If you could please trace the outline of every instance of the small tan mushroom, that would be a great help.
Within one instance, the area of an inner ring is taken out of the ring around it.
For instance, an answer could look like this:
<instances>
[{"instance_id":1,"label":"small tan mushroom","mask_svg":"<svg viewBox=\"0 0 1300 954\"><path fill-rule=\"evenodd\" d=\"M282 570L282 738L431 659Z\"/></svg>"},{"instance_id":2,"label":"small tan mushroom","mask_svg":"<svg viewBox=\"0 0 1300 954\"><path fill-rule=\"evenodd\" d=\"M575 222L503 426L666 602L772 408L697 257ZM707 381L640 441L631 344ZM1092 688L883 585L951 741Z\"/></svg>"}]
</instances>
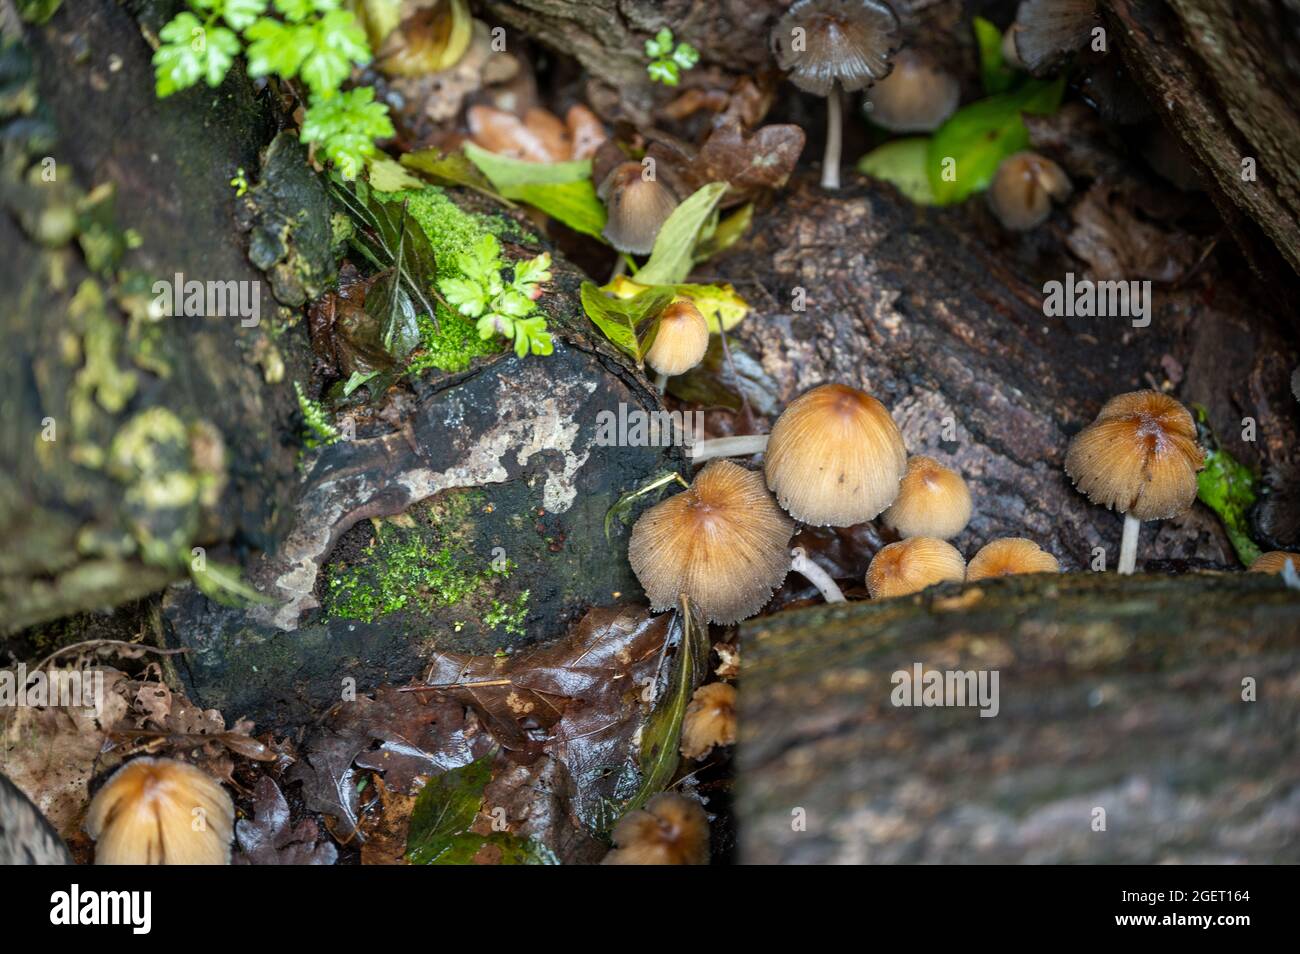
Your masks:
<instances>
[{"instance_id":1,"label":"small tan mushroom","mask_svg":"<svg viewBox=\"0 0 1300 954\"><path fill-rule=\"evenodd\" d=\"M696 477L690 488L649 508L634 524L628 547L628 560L656 612L675 607L683 593L713 622L730 625L761 610L790 569L789 543L795 528L764 487L762 477L730 461L720 460L709 463Z\"/></svg>"},{"instance_id":2,"label":"small tan mushroom","mask_svg":"<svg viewBox=\"0 0 1300 954\"><path fill-rule=\"evenodd\" d=\"M229 865L234 818L233 802L219 783L197 768L177 760L143 757L127 762L112 775L92 800L85 823L85 831L96 841L95 860L96 865Z\"/></svg>"},{"instance_id":3,"label":"small tan mushroom","mask_svg":"<svg viewBox=\"0 0 1300 954\"><path fill-rule=\"evenodd\" d=\"M955 548L943 540L925 537L915 537L885 546L874 557L868 567L866 582L871 598L877 599L908 595L942 582L964 580L966 568L965 561Z\"/></svg>"},{"instance_id":4,"label":"small tan mushroom","mask_svg":"<svg viewBox=\"0 0 1300 954\"><path fill-rule=\"evenodd\" d=\"M645 361L656 373L665 378L682 374L699 364L707 352L710 333L707 321L691 299L686 297L678 297L667 307L659 318L654 338L645 356Z\"/></svg>"},{"instance_id":5,"label":"small tan mushroom","mask_svg":"<svg viewBox=\"0 0 1300 954\"><path fill-rule=\"evenodd\" d=\"M865 99L865 110L872 122L892 132L928 132L937 129L957 108L960 98L960 85L953 75L935 65L929 58L910 50L904 50L895 57L893 71L871 88Z\"/></svg>"},{"instance_id":6,"label":"small tan mushroom","mask_svg":"<svg viewBox=\"0 0 1300 954\"><path fill-rule=\"evenodd\" d=\"M1030 230L1043 223L1050 215L1053 201L1064 201L1071 194L1072 186L1064 171L1055 163L1033 152L1019 152L1007 157L1000 163L987 192L988 205L1005 228L1017 231Z\"/></svg>"},{"instance_id":7,"label":"small tan mushroom","mask_svg":"<svg viewBox=\"0 0 1300 954\"><path fill-rule=\"evenodd\" d=\"M971 496L965 482L959 474L927 456L919 455L909 458L898 496L882 517L885 524L894 529L904 538L925 536L949 540L962 531L969 522L972 512Z\"/></svg>"},{"instance_id":8,"label":"small tan mushroom","mask_svg":"<svg viewBox=\"0 0 1300 954\"><path fill-rule=\"evenodd\" d=\"M990 542L980 549L967 565L966 580L970 582L993 577L1022 574L1045 573L1060 573L1059 563L1053 555L1043 550L1034 541L1023 538L1000 538Z\"/></svg>"},{"instance_id":9,"label":"small tan mushroom","mask_svg":"<svg viewBox=\"0 0 1300 954\"><path fill-rule=\"evenodd\" d=\"M640 162L628 161L614 167L599 186L598 195L605 203L608 215L603 235L619 251L634 254L645 255L651 252L661 227L677 206L678 202L672 191L656 177L648 174Z\"/></svg>"},{"instance_id":10,"label":"small tan mushroom","mask_svg":"<svg viewBox=\"0 0 1300 954\"><path fill-rule=\"evenodd\" d=\"M843 385L831 384L817 387L791 402L775 423L766 447L765 471L767 482L781 504L796 519L810 525L851 526L874 518L895 500L908 463L902 435L885 406L863 391Z\"/></svg>"},{"instance_id":11,"label":"small tan mushroom","mask_svg":"<svg viewBox=\"0 0 1300 954\"><path fill-rule=\"evenodd\" d=\"M1134 572L1138 534L1140 521L1172 518L1186 512L1197 498L1197 473L1204 465L1204 452L1197 442L1196 426L1190 413L1175 399L1151 389L1115 396L1103 406L1095 421L1073 438L1066 455L1065 470L1080 491L1087 495L1091 502L1126 514L1118 570L1121 574Z\"/></svg>"},{"instance_id":12,"label":"small tan mushroom","mask_svg":"<svg viewBox=\"0 0 1300 954\"><path fill-rule=\"evenodd\" d=\"M702 686L696 690L685 712L681 737L681 754L687 758L697 760L704 758L714 747L733 745L736 738L736 689L723 681Z\"/></svg>"},{"instance_id":13,"label":"small tan mushroom","mask_svg":"<svg viewBox=\"0 0 1300 954\"><path fill-rule=\"evenodd\" d=\"M623 865L704 865L709 863L709 832L707 816L698 802L673 792L663 792L651 798L644 808L627 813L616 825L611 834L615 847L602 859L602 864Z\"/></svg>"},{"instance_id":14,"label":"small tan mushroom","mask_svg":"<svg viewBox=\"0 0 1300 954\"><path fill-rule=\"evenodd\" d=\"M1300 572L1300 554L1282 551L1271 551L1261 554L1251 565L1248 571L1271 574L1279 574L1284 572L1287 562L1291 564L1293 571Z\"/></svg>"}]
</instances>

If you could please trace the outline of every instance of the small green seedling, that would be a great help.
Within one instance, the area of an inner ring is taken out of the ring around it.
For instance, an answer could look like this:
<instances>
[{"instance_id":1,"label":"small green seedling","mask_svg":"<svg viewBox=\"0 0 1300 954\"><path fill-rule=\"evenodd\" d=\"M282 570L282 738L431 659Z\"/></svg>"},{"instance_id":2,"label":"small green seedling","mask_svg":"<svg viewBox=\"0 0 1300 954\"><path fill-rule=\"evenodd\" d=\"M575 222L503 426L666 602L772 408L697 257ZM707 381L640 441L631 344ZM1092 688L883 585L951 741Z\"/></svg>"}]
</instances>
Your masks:
<instances>
[{"instance_id":1,"label":"small green seedling","mask_svg":"<svg viewBox=\"0 0 1300 954\"><path fill-rule=\"evenodd\" d=\"M466 317L476 319L479 336L484 340L497 334L513 342L516 355L522 359L528 354L547 355L552 353L553 345L546 327L545 316L539 313L536 303L541 294L541 284L551 279L549 252L515 264L512 277L508 282L501 276L505 266L497 238L489 233L481 236L472 247L458 256L456 264L461 275L438 279L438 287L448 303Z\"/></svg>"},{"instance_id":2,"label":"small green seedling","mask_svg":"<svg viewBox=\"0 0 1300 954\"><path fill-rule=\"evenodd\" d=\"M674 44L673 32L667 28L662 28L653 39L645 41L645 51L651 61L647 66L647 72L651 80L669 86L677 86L681 78L681 72L692 68L699 62L699 52L687 43Z\"/></svg>"}]
</instances>

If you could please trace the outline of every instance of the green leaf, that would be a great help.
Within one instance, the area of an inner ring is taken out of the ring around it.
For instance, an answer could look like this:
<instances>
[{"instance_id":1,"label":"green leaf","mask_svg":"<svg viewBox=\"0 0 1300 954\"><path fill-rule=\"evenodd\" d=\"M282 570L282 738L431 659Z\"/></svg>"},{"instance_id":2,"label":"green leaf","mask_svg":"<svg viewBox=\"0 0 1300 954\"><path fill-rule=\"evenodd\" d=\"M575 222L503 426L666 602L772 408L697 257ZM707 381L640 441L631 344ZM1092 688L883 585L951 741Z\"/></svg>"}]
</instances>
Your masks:
<instances>
[{"instance_id":1,"label":"green leaf","mask_svg":"<svg viewBox=\"0 0 1300 954\"><path fill-rule=\"evenodd\" d=\"M311 52L315 41L315 34L309 25L290 25L271 18L261 18L245 31L244 35L249 44L247 51L249 73L256 78L274 75L287 79L293 78L304 60Z\"/></svg>"},{"instance_id":2,"label":"green leaf","mask_svg":"<svg viewBox=\"0 0 1300 954\"><path fill-rule=\"evenodd\" d=\"M467 317L474 318L481 316L488 307L489 299L481 286L473 280L459 277L449 277L439 280L439 289L449 305Z\"/></svg>"},{"instance_id":3,"label":"green leaf","mask_svg":"<svg viewBox=\"0 0 1300 954\"><path fill-rule=\"evenodd\" d=\"M1195 406L1202 445L1207 448L1205 466L1197 475L1198 498L1218 515L1240 561L1248 567L1261 555L1261 549L1250 536L1248 514L1257 497L1255 492L1256 476L1250 468L1236 460L1230 453L1223 449L1208 427L1206 410L1202 407Z\"/></svg>"},{"instance_id":4,"label":"green leaf","mask_svg":"<svg viewBox=\"0 0 1300 954\"><path fill-rule=\"evenodd\" d=\"M1008 156L1029 147L1029 136L1020 114L1051 114L1059 107L1065 80L1063 76L1052 82L1030 80L1014 91L986 98L962 108L945 122L933 135L928 148L927 171L936 204L944 205L961 201L970 195L986 189L1001 161ZM944 159L955 159L955 177L950 180L944 178Z\"/></svg>"},{"instance_id":5,"label":"green leaf","mask_svg":"<svg viewBox=\"0 0 1300 954\"><path fill-rule=\"evenodd\" d=\"M376 154L366 161L368 183L376 192L391 193L411 189L419 189L424 187L424 182L408 172L402 164L383 154Z\"/></svg>"},{"instance_id":6,"label":"green leaf","mask_svg":"<svg viewBox=\"0 0 1300 954\"><path fill-rule=\"evenodd\" d=\"M664 223L655 241L650 258L635 276L638 283L653 285L670 284L683 281L691 271L695 246L701 230L710 218L728 187L727 182L714 182L700 188L677 207Z\"/></svg>"},{"instance_id":7,"label":"green leaf","mask_svg":"<svg viewBox=\"0 0 1300 954\"><path fill-rule=\"evenodd\" d=\"M235 30L242 30L249 26L266 10L268 0L224 0L222 7L222 19Z\"/></svg>"},{"instance_id":8,"label":"green leaf","mask_svg":"<svg viewBox=\"0 0 1300 954\"><path fill-rule=\"evenodd\" d=\"M457 263L462 273L482 285L490 294L497 294L492 286L499 280L499 273L504 264L501 260L499 242L491 232L485 232L465 251L458 256Z\"/></svg>"},{"instance_id":9,"label":"green leaf","mask_svg":"<svg viewBox=\"0 0 1300 954\"><path fill-rule=\"evenodd\" d=\"M612 344L629 355L640 365L643 359L643 353L639 340L639 325L658 316L675 297L673 289L665 287L649 287L630 298L615 298L607 296L593 282L584 282L580 289L580 297L586 314Z\"/></svg>"},{"instance_id":10,"label":"green leaf","mask_svg":"<svg viewBox=\"0 0 1300 954\"><path fill-rule=\"evenodd\" d=\"M605 226L607 213L604 205L599 199L590 178L562 183L532 183L503 187L505 197L525 203L534 207L576 231L605 242L602 232Z\"/></svg>"},{"instance_id":11,"label":"green leaf","mask_svg":"<svg viewBox=\"0 0 1300 954\"><path fill-rule=\"evenodd\" d=\"M316 143L325 157L332 161L345 180L355 178L368 158L377 152L373 139L391 137L394 133L386 104L374 102L374 87L362 86L324 100L314 97L304 117L301 135L302 141Z\"/></svg>"},{"instance_id":12,"label":"green leaf","mask_svg":"<svg viewBox=\"0 0 1300 954\"><path fill-rule=\"evenodd\" d=\"M327 98L335 94L342 83L350 74L354 64L362 65L370 61L370 51L364 30L350 11L338 10L325 14L314 26L315 36L312 48L298 69L300 76L314 95Z\"/></svg>"},{"instance_id":13,"label":"green leaf","mask_svg":"<svg viewBox=\"0 0 1300 954\"><path fill-rule=\"evenodd\" d=\"M640 808L655 794L664 790L672 780L680 760L679 749L684 714L693 694L707 673L707 663L710 646L707 625L693 605L688 603L689 611L677 610L669 640L676 638L676 650L665 690L657 700L641 734L639 766L642 780L636 791L623 808L624 813Z\"/></svg>"},{"instance_id":14,"label":"green leaf","mask_svg":"<svg viewBox=\"0 0 1300 954\"><path fill-rule=\"evenodd\" d=\"M494 154L470 142L466 142L463 147L465 156L484 174L497 190L503 191L509 187L533 184L557 184L591 179L592 165L590 160L580 160L550 163L534 163Z\"/></svg>"},{"instance_id":15,"label":"green leaf","mask_svg":"<svg viewBox=\"0 0 1300 954\"><path fill-rule=\"evenodd\" d=\"M995 24L984 18L977 16L972 19L979 52L982 84L986 94L996 94L1006 92L1015 81L1016 71L1005 61L1002 51L1002 33Z\"/></svg>"},{"instance_id":16,"label":"green leaf","mask_svg":"<svg viewBox=\"0 0 1300 954\"><path fill-rule=\"evenodd\" d=\"M403 165L416 171L438 185L467 187L513 206L509 201L504 199L484 173L461 152L445 154L434 148L403 154L400 159Z\"/></svg>"},{"instance_id":17,"label":"green leaf","mask_svg":"<svg viewBox=\"0 0 1300 954\"><path fill-rule=\"evenodd\" d=\"M274 7L291 22L298 22L305 19L314 13L324 13L338 9L339 0L275 0Z\"/></svg>"},{"instance_id":18,"label":"green leaf","mask_svg":"<svg viewBox=\"0 0 1300 954\"><path fill-rule=\"evenodd\" d=\"M752 202L745 204L726 218L721 220L711 234L705 239L701 241L695 251L694 259L697 264L722 253L740 239L748 230L752 222L754 206Z\"/></svg>"},{"instance_id":19,"label":"green leaf","mask_svg":"<svg viewBox=\"0 0 1300 954\"><path fill-rule=\"evenodd\" d=\"M629 523L632 509L637 500L649 494L654 494L656 500L659 495L657 492L675 481L684 487L688 486L676 471L667 471L661 473L644 485L620 496L607 512L604 519L604 532L607 543L612 543L612 531L616 522L625 526Z\"/></svg>"},{"instance_id":20,"label":"green leaf","mask_svg":"<svg viewBox=\"0 0 1300 954\"><path fill-rule=\"evenodd\" d=\"M551 257L549 253L544 253L531 259L518 262L514 267L514 277L512 285L525 294L535 285L548 281L552 278L551 267Z\"/></svg>"},{"instance_id":21,"label":"green leaf","mask_svg":"<svg viewBox=\"0 0 1300 954\"><path fill-rule=\"evenodd\" d=\"M190 575L196 586L212 601L225 606L242 607L254 604L272 604L272 599L256 590L242 580L239 566L221 564L211 561L204 561L204 569L199 569L190 561Z\"/></svg>"},{"instance_id":22,"label":"green leaf","mask_svg":"<svg viewBox=\"0 0 1300 954\"><path fill-rule=\"evenodd\" d=\"M651 80L672 87L677 86L680 81L680 70L677 64L671 60L659 59L651 62L647 67L647 74Z\"/></svg>"},{"instance_id":23,"label":"green leaf","mask_svg":"<svg viewBox=\"0 0 1300 954\"><path fill-rule=\"evenodd\" d=\"M420 342L418 316L413 302L398 278L396 270L392 270L374 283L366 294L365 309L378 323L381 330L381 341L385 350L397 361L403 361Z\"/></svg>"},{"instance_id":24,"label":"green leaf","mask_svg":"<svg viewBox=\"0 0 1300 954\"><path fill-rule=\"evenodd\" d=\"M183 12L163 26L159 34L162 43L151 60L155 68L156 94L161 98L194 85L201 79L214 87L220 84L239 50L239 40L231 31L221 27L205 28L192 13Z\"/></svg>"},{"instance_id":25,"label":"green leaf","mask_svg":"<svg viewBox=\"0 0 1300 954\"><path fill-rule=\"evenodd\" d=\"M418 795L411 814L406 856L412 864L431 865L454 865L473 864L483 849L490 846L500 849L500 864L558 864L558 858L538 841L503 832L481 835L470 830L483 805L485 791L492 778L492 764L496 756L495 751L468 764L431 778Z\"/></svg>"},{"instance_id":26,"label":"green leaf","mask_svg":"<svg viewBox=\"0 0 1300 954\"><path fill-rule=\"evenodd\" d=\"M366 372L354 371L344 384L342 393L344 397L350 396L356 389L380 374L380 372L376 370Z\"/></svg>"},{"instance_id":27,"label":"green leaf","mask_svg":"<svg viewBox=\"0 0 1300 954\"><path fill-rule=\"evenodd\" d=\"M927 172L927 161L929 145L929 137L912 137L887 142L861 158L857 165L858 171L879 180L891 183L904 195L915 203L923 205L935 205L935 199Z\"/></svg>"},{"instance_id":28,"label":"green leaf","mask_svg":"<svg viewBox=\"0 0 1300 954\"><path fill-rule=\"evenodd\" d=\"M700 54L694 47L685 43L678 45L672 54L672 58L675 63L684 70L688 70L694 67L698 62Z\"/></svg>"}]
</instances>

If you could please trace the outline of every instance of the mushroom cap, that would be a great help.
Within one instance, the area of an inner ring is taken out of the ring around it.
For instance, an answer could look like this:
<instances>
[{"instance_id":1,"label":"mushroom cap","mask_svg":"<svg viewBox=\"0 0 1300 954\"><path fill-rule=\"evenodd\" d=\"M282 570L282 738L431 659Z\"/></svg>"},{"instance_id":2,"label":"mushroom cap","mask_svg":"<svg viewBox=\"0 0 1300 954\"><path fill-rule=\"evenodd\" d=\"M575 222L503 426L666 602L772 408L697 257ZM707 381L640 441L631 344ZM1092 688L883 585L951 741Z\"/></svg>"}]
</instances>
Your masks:
<instances>
[{"instance_id":1,"label":"mushroom cap","mask_svg":"<svg viewBox=\"0 0 1300 954\"><path fill-rule=\"evenodd\" d=\"M1093 28L1098 25L1096 0L1022 0L1017 10L1013 35L1017 52L1026 69L1036 74L1052 68L1067 56L1087 45Z\"/></svg>"},{"instance_id":2,"label":"mushroom cap","mask_svg":"<svg viewBox=\"0 0 1300 954\"><path fill-rule=\"evenodd\" d=\"M777 23L770 36L779 67L789 73L789 80L803 90L825 98L837 81L848 91L858 90L887 76L890 69L889 56L898 46L899 22L891 7L880 0L798 0ZM802 35L802 44L795 39Z\"/></svg>"},{"instance_id":3,"label":"mushroom cap","mask_svg":"<svg viewBox=\"0 0 1300 954\"><path fill-rule=\"evenodd\" d=\"M709 832L707 816L698 802L674 792L663 792L651 798L644 808L628 812L613 829L611 836L616 847L605 856L601 864L634 865L706 865L709 860Z\"/></svg>"},{"instance_id":4,"label":"mushroom cap","mask_svg":"<svg viewBox=\"0 0 1300 954\"><path fill-rule=\"evenodd\" d=\"M708 348L710 332L707 321L692 300L680 296L666 307L660 317L654 338L645 356L646 363L657 372L669 377L681 374L693 368L703 360Z\"/></svg>"},{"instance_id":5,"label":"mushroom cap","mask_svg":"<svg viewBox=\"0 0 1300 954\"><path fill-rule=\"evenodd\" d=\"M909 458L898 496L882 516L884 523L895 530L904 538L925 536L949 540L962 531L969 522L972 512L972 500L966 484L960 475L928 456L918 455Z\"/></svg>"},{"instance_id":6,"label":"mushroom cap","mask_svg":"<svg viewBox=\"0 0 1300 954\"><path fill-rule=\"evenodd\" d=\"M1070 195L1072 188L1070 181L1059 165L1044 157L1028 151L1012 154L1001 161L987 192L987 199L991 209L1006 228L1019 231L1035 228L1049 217L1053 200L1062 201Z\"/></svg>"},{"instance_id":7,"label":"mushroom cap","mask_svg":"<svg viewBox=\"0 0 1300 954\"><path fill-rule=\"evenodd\" d=\"M728 624L749 617L762 608L785 577L790 567L789 544L795 528L766 490L761 476L727 460L710 461L687 489L651 507L635 522L629 542L628 560L656 612L672 608L684 592L713 623Z\"/></svg>"},{"instance_id":8,"label":"mushroom cap","mask_svg":"<svg viewBox=\"0 0 1300 954\"><path fill-rule=\"evenodd\" d=\"M716 682L699 687L695 692L685 711L682 730L680 751L684 757L696 760L704 758L714 747L732 745L736 739L736 689L725 682Z\"/></svg>"},{"instance_id":9,"label":"mushroom cap","mask_svg":"<svg viewBox=\"0 0 1300 954\"><path fill-rule=\"evenodd\" d=\"M1196 473L1204 466L1204 452L1198 444L1193 416L1176 400L1157 391L1145 390L1119 395L1105 403L1096 420L1072 439L1066 458L1064 468L1077 487L1092 501L1143 521L1175 517L1190 508L1197 495Z\"/></svg>"},{"instance_id":10,"label":"mushroom cap","mask_svg":"<svg viewBox=\"0 0 1300 954\"><path fill-rule=\"evenodd\" d=\"M798 520L810 525L851 526L874 518L894 501L907 468L907 456L901 433L884 405L864 392L844 385L831 384L816 387L792 401L776 421L767 444L765 469L768 487L775 493L782 507Z\"/></svg>"},{"instance_id":11,"label":"mushroom cap","mask_svg":"<svg viewBox=\"0 0 1300 954\"><path fill-rule=\"evenodd\" d=\"M1286 563L1290 561L1296 571L1300 572L1300 553L1280 551L1271 551L1261 554L1251 565L1248 571L1272 574L1278 574L1283 572Z\"/></svg>"},{"instance_id":12,"label":"mushroom cap","mask_svg":"<svg viewBox=\"0 0 1300 954\"><path fill-rule=\"evenodd\" d=\"M92 801L83 827L96 842L95 861L97 865L143 864L152 865L229 865L234 817L233 802L221 785L201 770L173 759L142 757L126 763L111 776ZM204 824L195 824L200 817Z\"/></svg>"},{"instance_id":13,"label":"mushroom cap","mask_svg":"<svg viewBox=\"0 0 1300 954\"><path fill-rule=\"evenodd\" d=\"M945 581L961 581L965 578L966 564L960 553L950 544L942 540L928 537L915 537L884 546L872 559L866 575L866 584L872 598L876 599L907 595Z\"/></svg>"},{"instance_id":14,"label":"mushroom cap","mask_svg":"<svg viewBox=\"0 0 1300 954\"><path fill-rule=\"evenodd\" d=\"M1025 538L1009 537L992 540L980 549L967 565L966 581L974 581L994 577L1021 574L1060 572L1059 563L1053 555L1041 549L1034 541Z\"/></svg>"},{"instance_id":15,"label":"mushroom cap","mask_svg":"<svg viewBox=\"0 0 1300 954\"><path fill-rule=\"evenodd\" d=\"M876 124L893 132L927 132L937 129L956 109L960 99L960 85L955 77L933 64L927 57L910 50L905 50L896 55L893 71L866 94L867 116Z\"/></svg>"},{"instance_id":16,"label":"mushroom cap","mask_svg":"<svg viewBox=\"0 0 1300 954\"><path fill-rule=\"evenodd\" d=\"M618 251L643 255L650 253L662 225L677 206L677 198L670 189L656 178L645 178L641 162L629 161L615 166L600 185L598 193L605 203L608 215L607 222L602 234Z\"/></svg>"}]
</instances>

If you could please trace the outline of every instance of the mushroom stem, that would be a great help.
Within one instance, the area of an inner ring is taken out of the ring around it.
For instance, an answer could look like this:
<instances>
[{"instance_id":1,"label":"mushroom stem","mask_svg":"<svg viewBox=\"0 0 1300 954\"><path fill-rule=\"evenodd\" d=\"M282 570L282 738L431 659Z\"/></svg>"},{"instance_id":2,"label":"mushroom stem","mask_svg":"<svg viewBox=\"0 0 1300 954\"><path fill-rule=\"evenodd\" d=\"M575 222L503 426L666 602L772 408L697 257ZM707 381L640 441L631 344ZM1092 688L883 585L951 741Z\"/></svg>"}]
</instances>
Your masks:
<instances>
[{"instance_id":1,"label":"mushroom stem","mask_svg":"<svg viewBox=\"0 0 1300 954\"><path fill-rule=\"evenodd\" d=\"M1130 514L1126 514L1123 529L1122 540L1117 573L1126 575L1131 574L1135 571L1137 546L1141 522Z\"/></svg>"},{"instance_id":2,"label":"mushroom stem","mask_svg":"<svg viewBox=\"0 0 1300 954\"><path fill-rule=\"evenodd\" d=\"M660 395L664 394L668 377L665 373L660 372L656 374L655 381L655 387Z\"/></svg>"},{"instance_id":3,"label":"mushroom stem","mask_svg":"<svg viewBox=\"0 0 1300 954\"><path fill-rule=\"evenodd\" d=\"M841 95L838 83L833 83L827 99L827 132L821 183L822 187L829 190L838 190L840 186L840 169L842 122L842 110Z\"/></svg>"},{"instance_id":4,"label":"mushroom stem","mask_svg":"<svg viewBox=\"0 0 1300 954\"><path fill-rule=\"evenodd\" d=\"M610 274L609 283L613 281L626 273L627 269L627 260L623 253L618 253L615 264Z\"/></svg>"},{"instance_id":5,"label":"mushroom stem","mask_svg":"<svg viewBox=\"0 0 1300 954\"><path fill-rule=\"evenodd\" d=\"M695 442L691 447L690 457L693 463L700 463L717 458L740 456L746 456L763 452L767 447L769 435L765 434L724 437Z\"/></svg>"},{"instance_id":6,"label":"mushroom stem","mask_svg":"<svg viewBox=\"0 0 1300 954\"><path fill-rule=\"evenodd\" d=\"M808 557L803 547L794 547L791 552L791 570L802 575L818 589L827 603L839 603L846 602L844 595L833 579L816 563Z\"/></svg>"}]
</instances>

